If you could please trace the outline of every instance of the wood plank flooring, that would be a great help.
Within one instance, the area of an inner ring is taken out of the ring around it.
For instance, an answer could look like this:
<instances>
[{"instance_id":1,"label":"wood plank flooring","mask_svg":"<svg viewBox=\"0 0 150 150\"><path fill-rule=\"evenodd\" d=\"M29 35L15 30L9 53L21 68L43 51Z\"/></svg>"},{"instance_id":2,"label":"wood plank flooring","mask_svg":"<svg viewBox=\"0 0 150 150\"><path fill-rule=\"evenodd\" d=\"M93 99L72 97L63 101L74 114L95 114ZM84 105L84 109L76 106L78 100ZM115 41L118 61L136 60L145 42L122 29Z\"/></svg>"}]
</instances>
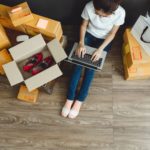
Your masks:
<instances>
[{"instance_id":1,"label":"wood plank flooring","mask_svg":"<svg viewBox=\"0 0 150 150\"><path fill-rule=\"evenodd\" d=\"M74 120L67 119L60 116L61 109L65 101L70 74L72 67L72 65L64 63L62 66L64 72L63 76L59 78L53 90L52 96L47 94L41 89L39 98L36 104L32 104L20 101L16 99L19 86L10 87L8 81L4 76L0 76L0 150L78 150L150 150L150 80L125 81L123 77L123 69L121 55L121 42L119 34L114 42L112 50L108 56L102 72L97 72L94 79L87 99L82 108L79 116ZM72 30L65 27L65 33L72 41L76 35L71 36ZM11 32L8 34L12 35Z\"/></svg>"}]
</instances>

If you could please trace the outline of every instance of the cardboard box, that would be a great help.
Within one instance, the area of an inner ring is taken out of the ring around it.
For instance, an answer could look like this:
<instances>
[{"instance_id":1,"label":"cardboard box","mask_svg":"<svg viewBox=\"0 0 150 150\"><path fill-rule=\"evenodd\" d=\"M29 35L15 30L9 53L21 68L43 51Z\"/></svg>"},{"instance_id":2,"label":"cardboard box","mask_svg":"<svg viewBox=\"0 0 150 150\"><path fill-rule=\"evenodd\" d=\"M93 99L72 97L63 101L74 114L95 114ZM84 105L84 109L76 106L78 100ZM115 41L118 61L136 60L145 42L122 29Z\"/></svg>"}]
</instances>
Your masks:
<instances>
[{"instance_id":1,"label":"cardboard box","mask_svg":"<svg viewBox=\"0 0 150 150\"><path fill-rule=\"evenodd\" d=\"M30 35L34 36L40 33L44 36L44 38L48 40L53 40L51 39L57 38L59 41L61 38L63 33L61 25L62 24L58 21L54 20L41 16L34 14L32 14L34 19L33 20L16 27L13 25L9 17L7 12L12 8L4 5L1 5L0 3L0 22L4 27L19 31L26 33ZM47 21L48 21L48 24L47 24L45 29L37 27L38 23L40 19Z\"/></svg>"},{"instance_id":2,"label":"cardboard box","mask_svg":"<svg viewBox=\"0 0 150 150\"><path fill-rule=\"evenodd\" d=\"M126 56L126 57L128 64L127 63L128 67L131 67L133 65L145 64L149 64L150 66L150 56L147 55L145 51L144 51L140 45L132 35L130 32L130 29L126 29L125 33L124 34L124 38L123 51L123 55Z\"/></svg>"},{"instance_id":3,"label":"cardboard box","mask_svg":"<svg viewBox=\"0 0 150 150\"><path fill-rule=\"evenodd\" d=\"M124 56L123 59L124 71L125 75L125 79L128 80L144 79L149 79L150 77L150 66L147 64L141 64L137 66L134 65L130 67L128 67L127 62L126 56Z\"/></svg>"},{"instance_id":4,"label":"cardboard box","mask_svg":"<svg viewBox=\"0 0 150 150\"><path fill-rule=\"evenodd\" d=\"M4 49L0 51L0 72L3 76L5 73L2 66L3 65L11 61L12 61L12 59L10 55L6 49Z\"/></svg>"},{"instance_id":5,"label":"cardboard box","mask_svg":"<svg viewBox=\"0 0 150 150\"><path fill-rule=\"evenodd\" d=\"M3 27L0 25L0 49L7 48L8 48L12 45L11 44L9 40Z\"/></svg>"},{"instance_id":6,"label":"cardboard box","mask_svg":"<svg viewBox=\"0 0 150 150\"><path fill-rule=\"evenodd\" d=\"M28 34L32 35L36 35L40 33L45 37L43 38L49 39L47 40L51 40L55 38L59 40L61 39L63 33L62 30L61 23L58 21L54 20L41 16L34 14L33 13L34 20L31 21L24 24L24 28L25 28ZM37 26L39 22L40 19L41 21L41 19L45 21L49 21L48 22L46 26L46 28L41 28Z\"/></svg>"},{"instance_id":7,"label":"cardboard box","mask_svg":"<svg viewBox=\"0 0 150 150\"><path fill-rule=\"evenodd\" d=\"M20 100L22 100L28 102L35 103L37 100L39 94L39 90L38 89L32 90L34 91L29 92L26 86L22 85L21 84L17 98Z\"/></svg>"},{"instance_id":8,"label":"cardboard box","mask_svg":"<svg viewBox=\"0 0 150 150\"><path fill-rule=\"evenodd\" d=\"M57 39L55 39L46 44L41 34L38 35L33 37L32 38L9 49L11 55L13 59L13 61L7 64L3 65L4 70L9 81L11 85L11 86L15 85L24 81L29 91L31 91L47 83L48 82L53 80L62 75L62 73L60 69L57 64L58 63L67 57L66 53ZM22 62L33 55L40 52L44 51L45 49L48 54L45 55L51 55L55 61L55 64L47 69L34 76L26 77L24 76L24 72L21 71L22 66L19 65L23 63Z\"/></svg>"},{"instance_id":9,"label":"cardboard box","mask_svg":"<svg viewBox=\"0 0 150 150\"><path fill-rule=\"evenodd\" d=\"M26 33L26 32L23 26L22 25L15 27L12 23L10 19L8 13L8 9L9 11L10 7L0 4L0 24L7 28L19 31Z\"/></svg>"},{"instance_id":10,"label":"cardboard box","mask_svg":"<svg viewBox=\"0 0 150 150\"><path fill-rule=\"evenodd\" d=\"M28 2L23 2L25 3L22 3L16 6L9 8L8 13L12 22L15 27L23 24L32 20L34 20L33 16L29 7L27 3Z\"/></svg>"}]
</instances>

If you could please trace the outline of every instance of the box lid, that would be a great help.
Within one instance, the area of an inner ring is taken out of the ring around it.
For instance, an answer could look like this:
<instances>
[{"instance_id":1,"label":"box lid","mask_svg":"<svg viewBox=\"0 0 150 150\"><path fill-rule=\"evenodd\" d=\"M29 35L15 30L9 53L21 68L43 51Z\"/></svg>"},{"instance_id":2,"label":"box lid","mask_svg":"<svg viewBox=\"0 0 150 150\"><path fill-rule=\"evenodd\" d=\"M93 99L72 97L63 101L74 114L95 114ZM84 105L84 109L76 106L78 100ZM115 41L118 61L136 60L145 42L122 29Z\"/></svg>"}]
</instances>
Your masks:
<instances>
[{"instance_id":1,"label":"box lid","mask_svg":"<svg viewBox=\"0 0 150 150\"><path fill-rule=\"evenodd\" d=\"M41 34L39 34L31 38L30 39L23 42L9 49L10 53L11 53L12 57L15 61L19 61L23 59L25 59L31 56L37 52L39 52L40 49L45 47L46 45L46 44Z\"/></svg>"},{"instance_id":2,"label":"box lid","mask_svg":"<svg viewBox=\"0 0 150 150\"><path fill-rule=\"evenodd\" d=\"M30 79L25 80L25 83L29 91L31 91L47 83L48 82L49 82L53 80L62 75L62 73L57 64L49 68L34 76L29 78Z\"/></svg>"},{"instance_id":3,"label":"box lid","mask_svg":"<svg viewBox=\"0 0 150 150\"><path fill-rule=\"evenodd\" d=\"M8 63L4 65L3 64L3 68L9 81L11 85L12 86L17 84L23 81L24 81L23 77L15 61L13 61Z\"/></svg>"},{"instance_id":4,"label":"box lid","mask_svg":"<svg viewBox=\"0 0 150 150\"><path fill-rule=\"evenodd\" d=\"M55 40L50 41L47 45L56 63L58 63L66 58L67 58L67 56L62 46L58 40L57 39L53 39Z\"/></svg>"}]
</instances>

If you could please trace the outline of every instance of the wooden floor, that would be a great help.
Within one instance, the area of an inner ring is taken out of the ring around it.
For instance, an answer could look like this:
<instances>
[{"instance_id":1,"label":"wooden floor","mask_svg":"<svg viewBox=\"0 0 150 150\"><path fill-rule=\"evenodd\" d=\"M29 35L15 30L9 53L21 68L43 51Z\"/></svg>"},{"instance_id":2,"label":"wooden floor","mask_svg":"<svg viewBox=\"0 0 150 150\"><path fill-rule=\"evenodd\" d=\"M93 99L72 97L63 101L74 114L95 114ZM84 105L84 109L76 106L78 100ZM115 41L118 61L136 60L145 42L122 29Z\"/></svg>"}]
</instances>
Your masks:
<instances>
[{"instance_id":1,"label":"wooden floor","mask_svg":"<svg viewBox=\"0 0 150 150\"><path fill-rule=\"evenodd\" d=\"M80 114L77 119L73 120L67 119L60 116L60 112L65 100L69 78L71 70L71 65L64 64L68 68L64 67L64 76L59 78L54 88L53 93L51 96L41 90L39 98L36 104L31 104L17 100L16 97L18 90L18 86L12 88L5 77L0 76L0 150L150 150L150 80L125 81L123 77L123 70L121 56L121 47L120 36L118 36L114 42L112 50L108 56L102 72L96 73L93 83L90 90L89 95L81 110ZM67 31L66 34L70 34Z\"/></svg>"}]
</instances>

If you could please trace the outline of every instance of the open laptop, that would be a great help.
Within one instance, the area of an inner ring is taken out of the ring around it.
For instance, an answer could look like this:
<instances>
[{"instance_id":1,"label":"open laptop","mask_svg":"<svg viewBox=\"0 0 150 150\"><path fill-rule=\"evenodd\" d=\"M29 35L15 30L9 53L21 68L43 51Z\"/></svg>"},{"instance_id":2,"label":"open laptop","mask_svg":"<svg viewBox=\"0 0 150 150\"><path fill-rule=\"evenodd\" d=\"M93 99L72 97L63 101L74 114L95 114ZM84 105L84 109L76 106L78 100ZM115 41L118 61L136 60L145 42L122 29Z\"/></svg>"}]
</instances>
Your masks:
<instances>
[{"instance_id":1,"label":"open laptop","mask_svg":"<svg viewBox=\"0 0 150 150\"><path fill-rule=\"evenodd\" d=\"M106 51L103 51L101 57L98 61L94 62L93 63L91 59L92 55L96 49L96 48L91 47L86 45L85 47L86 49L86 53L83 58L81 57L77 57L79 56L75 55L75 52L78 47L78 43L74 43L73 47L69 55L67 60L66 61L74 64L81 65L81 66L95 70L102 70L106 57L107 53Z\"/></svg>"}]
</instances>

